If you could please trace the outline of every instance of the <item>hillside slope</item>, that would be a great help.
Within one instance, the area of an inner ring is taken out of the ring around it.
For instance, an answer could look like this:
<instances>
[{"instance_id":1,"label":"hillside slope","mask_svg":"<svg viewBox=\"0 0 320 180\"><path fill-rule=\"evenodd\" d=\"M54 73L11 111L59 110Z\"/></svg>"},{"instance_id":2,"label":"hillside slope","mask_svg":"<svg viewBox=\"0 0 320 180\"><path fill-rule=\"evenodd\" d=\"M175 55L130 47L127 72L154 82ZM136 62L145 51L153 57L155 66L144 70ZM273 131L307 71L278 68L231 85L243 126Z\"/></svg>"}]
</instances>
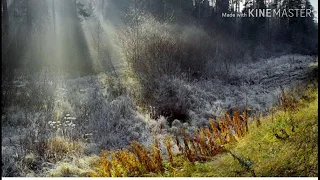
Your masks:
<instances>
[{"instance_id":1,"label":"hillside slope","mask_svg":"<svg viewBox=\"0 0 320 180\"><path fill-rule=\"evenodd\" d=\"M79 157L85 157L97 155L103 150L109 150L129 147L131 141L135 140L147 146L151 145L153 140L153 134L157 134L161 138L172 134L177 127L170 127L165 116L154 120L147 111L142 111L134 102L134 97L130 94L131 84L125 84L126 88L116 79L103 74L73 79L68 79L50 74L50 72L44 72L35 77L28 77L17 74L14 83L15 91L8 92L11 98L7 99L2 116L2 159L3 167L2 171L4 176L45 176L48 170L57 169L61 164L78 162ZM209 118L219 114L229 107L240 107L246 105L253 108L259 112L267 112L272 105L277 103L280 84L285 88L291 87L304 81L309 78L308 74L311 70L310 65L315 59L309 56L289 55L273 59L263 60L245 65L240 65L234 68L228 80L218 79L201 79L197 81L189 81L179 77L163 79L163 86L158 90L163 102L175 105L190 103L188 111L189 118L187 123L179 125L187 126L187 132L192 134L197 128L207 126ZM172 89L177 95L177 101L166 97L166 89ZM276 76L277 81L269 80Z\"/></svg>"},{"instance_id":2,"label":"hillside slope","mask_svg":"<svg viewBox=\"0 0 320 180\"><path fill-rule=\"evenodd\" d=\"M281 106L277 106L277 111L271 112L267 115L254 120L250 124L247 131L243 137L235 135L237 141L230 141L229 143L223 144L220 140L215 139L215 143L211 142L211 134L199 129L200 137L200 141L190 139L183 135L184 143L180 144L173 140L167 137L163 139L155 139L154 143L150 147L146 147L136 142L132 142L130 148L114 151L107 151L102 153L100 157L88 157L68 163L61 163L57 167L48 172L48 176L79 176L102 177L125 177L129 176L168 177L248 177L252 176L261 177L314 177L318 176L318 89L317 84L310 84L304 90L304 94L298 99L295 98L293 92L283 92L281 99ZM159 146L159 140L165 143L167 148L164 152ZM175 146L179 146L179 152L174 154L171 150ZM212 150L216 152L215 154L207 153ZM220 129L220 135L224 135ZM188 141L188 145L184 144ZM201 142L202 137L204 141Z\"/></svg>"},{"instance_id":3,"label":"hillside slope","mask_svg":"<svg viewBox=\"0 0 320 180\"><path fill-rule=\"evenodd\" d=\"M257 121L253 122L249 127L249 133L237 143L229 144L225 146L231 153L226 153L218 155L210 162L202 163L191 163L179 158L180 164L176 167L174 171L170 171L166 176L213 176L222 177L247 176L270 177L294 177L299 176L318 177L318 88L310 87L305 91L306 95L299 101L299 105L293 109L288 111L281 110L275 113L271 113Z\"/></svg>"}]
</instances>

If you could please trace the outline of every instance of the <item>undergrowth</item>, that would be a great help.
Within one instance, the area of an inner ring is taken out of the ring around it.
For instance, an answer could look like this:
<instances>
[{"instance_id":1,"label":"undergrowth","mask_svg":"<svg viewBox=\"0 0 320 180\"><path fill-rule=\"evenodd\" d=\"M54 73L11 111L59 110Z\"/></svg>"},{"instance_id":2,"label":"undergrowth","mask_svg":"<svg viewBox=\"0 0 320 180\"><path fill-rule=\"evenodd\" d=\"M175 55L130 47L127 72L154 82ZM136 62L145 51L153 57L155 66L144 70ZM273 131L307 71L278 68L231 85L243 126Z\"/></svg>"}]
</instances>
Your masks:
<instances>
[{"instance_id":1,"label":"undergrowth","mask_svg":"<svg viewBox=\"0 0 320 180\"><path fill-rule=\"evenodd\" d=\"M309 177L317 177L318 175L318 99L317 87L309 87L304 95L299 100L295 99L296 105L290 108L284 108L282 105L278 107L279 111L270 114L260 119L260 124L252 123L249 126L250 132L236 143L224 145L229 153L225 153L217 155L210 161L203 163L187 163L180 157L178 168L173 169L167 176L194 176L237 177L246 177L250 176L267 177L294 177L298 176ZM291 92L285 92L288 98ZM292 96L284 101L292 100Z\"/></svg>"},{"instance_id":2,"label":"undergrowth","mask_svg":"<svg viewBox=\"0 0 320 180\"><path fill-rule=\"evenodd\" d=\"M96 171L87 175L94 177L112 177L135 176L141 176L153 174L160 174L165 172L166 168L177 164L174 160L175 153L173 155L171 142L173 141L173 137L167 136L165 139L166 148L169 159L169 162L165 162L163 153L161 153L159 145L159 139L154 136L154 143L148 148L141 144L135 141L131 142L130 148L113 152L103 152L100 159L93 166ZM223 144L236 142L240 138L244 136L247 131L248 133L246 126L248 118L245 111L242 115L236 110L232 118L226 113L225 116L226 119L219 119L217 124L211 119L209 120L211 127L203 128L199 129L195 134L187 134L182 128L180 133L176 136L174 141L180 152L179 153L191 163L198 162L204 162L209 160L218 154L226 152L226 150L223 146Z\"/></svg>"},{"instance_id":3,"label":"undergrowth","mask_svg":"<svg viewBox=\"0 0 320 180\"><path fill-rule=\"evenodd\" d=\"M318 105L316 87L310 85L302 97L296 97L293 91L287 92L283 90L279 98L278 111L266 116L258 118L258 122L248 123L248 117L245 110L242 115L236 110L231 117L226 113L224 117L216 120L210 119L210 127L201 128L193 134L188 134L183 130L174 137L165 136L164 141L166 152L161 152L159 145L159 139L154 136L154 143L148 148L141 144L135 141L131 142L130 148L111 152L107 151L102 153L98 161L92 164L94 170L86 175L92 177L115 177L138 176L163 176L172 177L181 176L185 177L192 176L216 176L220 177L241 176L318 176L318 139L317 141L318 127L317 117ZM173 145L179 149L179 153L173 153L172 148Z\"/></svg>"}]
</instances>

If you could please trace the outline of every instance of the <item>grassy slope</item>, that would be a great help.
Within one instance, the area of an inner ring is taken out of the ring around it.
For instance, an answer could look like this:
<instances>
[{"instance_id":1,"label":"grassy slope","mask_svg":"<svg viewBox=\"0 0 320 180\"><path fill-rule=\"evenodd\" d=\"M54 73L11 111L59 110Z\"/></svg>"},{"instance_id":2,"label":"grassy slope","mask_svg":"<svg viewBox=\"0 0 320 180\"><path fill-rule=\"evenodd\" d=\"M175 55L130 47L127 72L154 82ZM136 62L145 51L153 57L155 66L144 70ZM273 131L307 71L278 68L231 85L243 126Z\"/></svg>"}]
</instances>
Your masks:
<instances>
[{"instance_id":1,"label":"grassy slope","mask_svg":"<svg viewBox=\"0 0 320 180\"><path fill-rule=\"evenodd\" d=\"M238 176L243 177L254 176L318 176L318 88L310 85L294 109L287 112L281 110L263 117L259 126L257 125L257 121L253 121L249 127L249 133L234 144L229 144L225 145L226 149L233 153L237 158L236 158L229 153L225 153L214 156L211 160L202 163L198 162L192 163L183 155L174 155L173 165L166 160L163 161L165 171L161 173L153 173L145 174L139 171L137 176L184 177L233 177ZM88 176L95 174L95 168L91 165L99 161L100 157L89 157L69 163L62 163L48 173L47 176ZM98 166L104 172L104 164ZM125 173L118 176L129 176ZM96 176L104 176L104 174L97 174ZM111 162L119 165L119 162Z\"/></svg>"},{"instance_id":2,"label":"grassy slope","mask_svg":"<svg viewBox=\"0 0 320 180\"><path fill-rule=\"evenodd\" d=\"M258 127L256 123L252 123L249 128L250 132L236 144L227 145L226 148L241 159L247 162L251 165L249 170L229 153L221 154L215 157L212 161L204 163L190 163L181 157L175 157L178 163L172 167L168 167L168 170L159 176L193 176L191 177L199 176L203 177L208 176L227 177L232 176L253 176L252 170L256 176L318 176L318 92L311 87L307 92L307 96L301 100L299 105L296 109L289 112L279 111L272 115L268 115L261 120L261 125ZM277 138L275 134L276 134L285 139ZM286 137L283 130L290 136Z\"/></svg>"}]
</instances>

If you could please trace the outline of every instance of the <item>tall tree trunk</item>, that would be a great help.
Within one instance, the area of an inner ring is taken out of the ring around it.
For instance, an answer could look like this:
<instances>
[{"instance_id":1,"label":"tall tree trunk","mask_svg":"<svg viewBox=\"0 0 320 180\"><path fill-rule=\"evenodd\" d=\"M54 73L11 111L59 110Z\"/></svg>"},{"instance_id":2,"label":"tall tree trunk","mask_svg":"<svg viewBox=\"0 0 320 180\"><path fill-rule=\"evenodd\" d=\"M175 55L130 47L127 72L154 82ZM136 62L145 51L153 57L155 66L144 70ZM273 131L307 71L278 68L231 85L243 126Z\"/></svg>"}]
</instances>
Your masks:
<instances>
[{"instance_id":1,"label":"tall tree trunk","mask_svg":"<svg viewBox=\"0 0 320 180\"><path fill-rule=\"evenodd\" d=\"M200 24L200 17L201 13L200 15L201 11L200 0L198 0L198 24Z\"/></svg>"},{"instance_id":2,"label":"tall tree trunk","mask_svg":"<svg viewBox=\"0 0 320 180\"><path fill-rule=\"evenodd\" d=\"M27 0L27 34L26 38L27 42L34 42L34 38L33 33L35 29L33 29L32 24L33 20L32 11L32 0ZM33 61L35 57L35 49L37 49L33 46L27 46L27 47L30 52L30 61ZM30 65L34 63L35 62L27 62L28 66L32 66ZM33 69L33 66L32 67Z\"/></svg>"},{"instance_id":3,"label":"tall tree trunk","mask_svg":"<svg viewBox=\"0 0 320 180\"><path fill-rule=\"evenodd\" d=\"M163 15L165 21L167 17L166 15L167 11L166 13L167 9L167 4L166 0L164 0L164 7L163 12L164 10Z\"/></svg>"},{"instance_id":4,"label":"tall tree trunk","mask_svg":"<svg viewBox=\"0 0 320 180\"><path fill-rule=\"evenodd\" d=\"M235 3L234 5L234 0L231 0L231 11L234 12L234 7Z\"/></svg>"},{"instance_id":5,"label":"tall tree trunk","mask_svg":"<svg viewBox=\"0 0 320 180\"><path fill-rule=\"evenodd\" d=\"M236 40L238 33L238 25L239 19L237 14L240 12L240 6L239 1L241 0L236 0L235 5L236 18L235 19L235 37L234 37Z\"/></svg>"},{"instance_id":6,"label":"tall tree trunk","mask_svg":"<svg viewBox=\"0 0 320 180\"><path fill-rule=\"evenodd\" d=\"M14 17L18 16L17 15L16 10L16 0L14 0L13 3L13 7Z\"/></svg>"},{"instance_id":7,"label":"tall tree trunk","mask_svg":"<svg viewBox=\"0 0 320 180\"><path fill-rule=\"evenodd\" d=\"M31 10L31 0L27 0L27 21L28 31L31 32L32 21Z\"/></svg>"},{"instance_id":8,"label":"tall tree trunk","mask_svg":"<svg viewBox=\"0 0 320 180\"><path fill-rule=\"evenodd\" d=\"M3 27L4 37L7 37L9 33L9 18L8 11L7 0L1 0L3 12Z\"/></svg>"},{"instance_id":9,"label":"tall tree trunk","mask_svg":"<svg viewBox=\"0 0 320 180\"><path fill-rule=\"evenodd\" d=\"M77 0L73 0L74 10L73 9L75 17L77 17Z\"/></svg>"},{"instance_id":10,"label":"tall tree trunk","mask_svg":"<svg viewBox=\"0 0 320 180\"><path fill-rule=\"evenodd\" d=\"M56 20L55 5L54 0L52 0L52 10L53 24L54 38L55 40L56 34Z\"/></svg>"}]
</instances>

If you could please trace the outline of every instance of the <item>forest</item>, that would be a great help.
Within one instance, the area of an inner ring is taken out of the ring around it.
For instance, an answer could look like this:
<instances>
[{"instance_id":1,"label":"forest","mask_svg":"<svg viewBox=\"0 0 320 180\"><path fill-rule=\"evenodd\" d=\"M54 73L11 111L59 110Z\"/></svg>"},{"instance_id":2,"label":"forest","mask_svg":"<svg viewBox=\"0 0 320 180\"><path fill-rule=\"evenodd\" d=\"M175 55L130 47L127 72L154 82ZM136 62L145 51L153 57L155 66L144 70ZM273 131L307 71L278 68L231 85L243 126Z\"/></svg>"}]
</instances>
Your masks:
<instances>
[{"instance_id":1,"label":"forest","mask_svg":"<svg viewBox=\"0 0 320 180\"><path fill-rule=\"evenodd\" d=\"M312 0L1 0L2 40L1 87L2 173L2 177L109 177L145 176L150 177L201 176L235 177L260 176L267 177L318 176L318 17Z\"/></svg>"}]
</instances>

